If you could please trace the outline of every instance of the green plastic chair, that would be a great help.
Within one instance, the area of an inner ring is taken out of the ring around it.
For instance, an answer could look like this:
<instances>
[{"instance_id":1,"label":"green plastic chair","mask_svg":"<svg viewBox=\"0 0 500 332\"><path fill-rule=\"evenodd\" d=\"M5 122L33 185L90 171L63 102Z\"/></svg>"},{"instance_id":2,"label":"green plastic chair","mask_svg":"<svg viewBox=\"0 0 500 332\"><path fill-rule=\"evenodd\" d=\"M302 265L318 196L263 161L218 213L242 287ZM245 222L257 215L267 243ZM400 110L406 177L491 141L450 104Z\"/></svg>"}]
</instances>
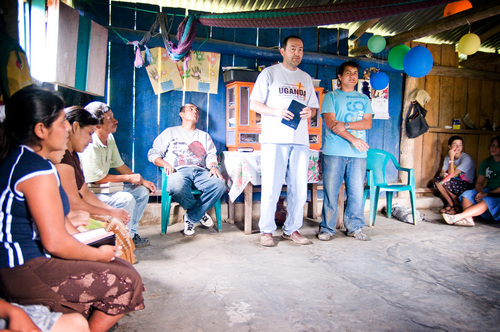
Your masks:
<instances>
[{"instance_id":1,"label":"green plastic chair","mask_svg":"<svg viewBox=\"0 0 500 332\"><path fill-rule=\"evenodd\" d=\"M385 151L377 149L369 149L367 153L367 183L364 189L363 206L365 205L368 192L370 193L370 208L369 225L373 226L375 221L379 196L381 191L386 191L387 207L387 217L390 218L392 213L392 200L394 192L406 191L410 191L410 195L412 208L413 224L414 226L416 223L416 204L415 183L414 170L412 169L401 167L393 155ZM408 173L408 184L388 184L386 180L386 169L389 162L391 160L396 169Z\"/></svg>"},{"instance_id":2,"label":"green plastic chair","mask_svg":"<svg viewBox=\"0 0 500 332\"><path fill-rule=\"evenodd\" d=\"M161 203L161 235L165 235L169 224L171 203L172 201L172 195L167 192L167 176L164 170L164 168L160 168L162 175L162 180ZM217 229L220 233L222 229L221 216L221 202L220 197L214 205L216 214L217 224ZM193 189L191 191L193 195L201 195L201 191Z\"/></svg>"}]
</instances>

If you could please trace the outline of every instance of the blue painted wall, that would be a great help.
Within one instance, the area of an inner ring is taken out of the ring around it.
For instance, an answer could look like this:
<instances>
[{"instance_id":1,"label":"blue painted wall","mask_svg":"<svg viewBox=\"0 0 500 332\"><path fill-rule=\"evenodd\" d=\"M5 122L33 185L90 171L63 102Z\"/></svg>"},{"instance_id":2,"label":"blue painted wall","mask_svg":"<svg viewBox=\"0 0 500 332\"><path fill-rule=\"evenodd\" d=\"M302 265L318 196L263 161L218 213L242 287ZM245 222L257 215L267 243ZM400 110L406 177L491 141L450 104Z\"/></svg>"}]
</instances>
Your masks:
<instances>
[{"instance_id":1,"label":"blue painted wall","mask_svg":"<svg viewBox=\"0 0 500 332\"><path fill-rule=\"evenodd\" d=\"M167 127L181 124L178 112L182 103L190 102L196 104L201 111L198 128L209 132L220 152L226 150L225 144L226 94L222 73L222 66L245 66L255 70L259 65L270 66L271 62L266 60L221 54L218 94L176 91L155 95L152 89L145 68L136 69L133 65L134 55L132 46L113 42L110 47L109 96L109 103L119 123L115 136L123 159L136 172L142 173L143 177L160 185L161 177L158 168L147 161L147 152L156 136ZM304 41L305 51L339 55L348 55L348 31L322 28L268 29L250 29L212 28L198 25L197 37L220 40L263 47L277 47L285 36L292 34L300 35ZM372 129L368 131L368 142L371 147L384 149L398 157L399 150L403 80L401 73L387 72L390 80L389 120L374 120ZM155 19L159 6L136 4L111 3L111 26L116 27L148 31ZM303 64L299 67L314 77L321 79L321 86L327 90L331 90L331 80L336 77L337 67L311 64ZM176 34L176 30L184 15L184 10L169 8L161 8L172 19L170 34ZM104 25L108 7L100 6L98 16L93 8L82 8L84 14ZM389 176L389 181L397 181L397 173L394 169ZM363 36L362 42L366 43L368 37ZM366 68L359 68L361 73Z\"/></svg>"}]
</instances>

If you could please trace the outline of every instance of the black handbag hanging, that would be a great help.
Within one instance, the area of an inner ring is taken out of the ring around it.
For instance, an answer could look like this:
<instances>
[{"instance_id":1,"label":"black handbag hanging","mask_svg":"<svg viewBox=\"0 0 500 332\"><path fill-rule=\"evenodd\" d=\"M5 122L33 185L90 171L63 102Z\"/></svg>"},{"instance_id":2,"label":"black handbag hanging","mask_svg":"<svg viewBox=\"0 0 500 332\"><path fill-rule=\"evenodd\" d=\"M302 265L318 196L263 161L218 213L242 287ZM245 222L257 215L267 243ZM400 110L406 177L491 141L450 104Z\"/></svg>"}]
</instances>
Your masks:
<instances>
[{"instance_id":1,"label":"black handbag hanging","mask_svg":"<svg viewBox=\"0 0 500 332\"><path fill-rule=\"evenodd\" d=\"M414 101L411 105L406 119L406 133L409 138L415 138L419 136L428 131L429 127L425 119L427 112L418 102Z\"/></svg>"}]
</instances>

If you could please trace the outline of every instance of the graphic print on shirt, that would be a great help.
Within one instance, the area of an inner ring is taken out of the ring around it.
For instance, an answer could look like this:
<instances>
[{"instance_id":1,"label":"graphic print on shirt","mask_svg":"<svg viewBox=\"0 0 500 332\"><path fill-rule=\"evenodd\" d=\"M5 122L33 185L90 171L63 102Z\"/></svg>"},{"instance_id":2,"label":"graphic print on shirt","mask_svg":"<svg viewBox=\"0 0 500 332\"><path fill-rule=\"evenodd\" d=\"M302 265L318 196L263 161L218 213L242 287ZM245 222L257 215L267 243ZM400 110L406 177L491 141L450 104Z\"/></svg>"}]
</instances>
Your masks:
<instances>
[{"instance_id":1,"label":"graphic print on shirt","mask_svg":"<svg viewBox=\"0 0 500 332\"><path fill-rule=\"evenodd\" d=\"M499 175L494 172L494 171L489 168L491 167L487 167L485 171L485 177L491 179L495 179L499 178Z\"/></svg>"},{"instance_id":2,"label":"graphic print on shirt","mask_svg":"<svg viewBox=\"0 0 500 332\"><path fill-rule=\"evenodd\" d=\"M300 100L304 102L306 101L306 97L307 93L302 84L302 83L298 82L296 83L284 83L284 85L278 88L278 92L280 97L287 99L293 99Z\"/></svg>"},{"instance_id":3,"label":"graphic print on shirt","mask_svg":"<svg viewBox=\"0 0 500 332\"><path fill-rule=\"evenodd\" d=\"M203 145L198 141L194 141L187 145L187 143L183 141L179 141L178 139L174 139L173 143L173 152L176 156L178 166L187 166L185 165L204 167L204 160L206 156L206 151Z\"/></svg>"},{"instance_id":4,"label":"graphic print on shirt","mask_svg":"<svg viewBox=\"0 0 500 332\"><path fill-rule=\"evenodd\" d=\"M357 99L353 101L348 101L346 104L346 108L348 112L345 116L345 122L349 123L359 121L363 119L364 111L364 102L360 101L358 97L347 96L348 100L350 98ZM362 138L364 132L355 130L349 129L348 130L349 133L358 138ZM351 147L354 148L354 147L351 143Z\"/></svg>"}]
</instances>

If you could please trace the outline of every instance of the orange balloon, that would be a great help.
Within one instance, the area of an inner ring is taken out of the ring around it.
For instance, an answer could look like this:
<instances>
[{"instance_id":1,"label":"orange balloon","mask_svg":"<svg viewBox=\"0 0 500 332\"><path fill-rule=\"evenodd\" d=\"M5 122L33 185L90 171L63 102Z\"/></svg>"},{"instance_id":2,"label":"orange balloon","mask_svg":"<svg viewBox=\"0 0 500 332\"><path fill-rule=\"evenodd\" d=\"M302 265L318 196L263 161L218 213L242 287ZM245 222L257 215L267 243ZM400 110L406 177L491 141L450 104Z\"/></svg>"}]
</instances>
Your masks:
<instances>
[{"instance_id":1,"label":"orange balloon","mask_svg":"<svg viewBox=\"0 0 500 332\"><path fill-rule=\"evenodd\" d=\"M445 17L464 11L473 7L469 0L462 0L450 3L445 7L444 12L444 17Z\"/></svg>"}]
</instances>

